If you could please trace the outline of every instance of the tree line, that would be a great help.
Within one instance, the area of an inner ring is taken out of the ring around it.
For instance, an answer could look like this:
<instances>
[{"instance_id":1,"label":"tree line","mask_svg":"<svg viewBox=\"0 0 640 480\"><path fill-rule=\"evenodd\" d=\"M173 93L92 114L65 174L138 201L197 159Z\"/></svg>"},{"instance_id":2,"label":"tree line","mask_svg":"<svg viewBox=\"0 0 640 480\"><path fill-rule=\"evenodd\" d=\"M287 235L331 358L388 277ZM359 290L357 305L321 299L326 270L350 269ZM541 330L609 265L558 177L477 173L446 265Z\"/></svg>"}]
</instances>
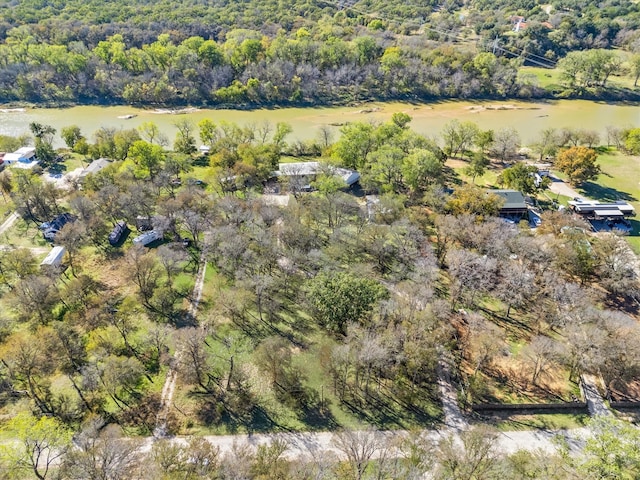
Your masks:
<instances>
[{"instance_id":1,"label":"tree line","mask_svg":"<svg viewBox=\"0 0 640 480\"><path fill-rule=\"evenodd\" d=\"M638 435L633 427L612 417L595 418L589 424L594 434L586 439L584 448L578 453L563 442L550 452L519 450L507 454L501 448L504 437L491 428L480 426L461 432L458 439L453 434L443 435L438 441L420 433L385 434L371 430L338 432L333 435L330 442L331 452L313 452L305 456L298 455L286 437L255 446L234 445L232 449L224 452L204 438L192 437L183 442L165 439L153 442L151 448L143 449L140 441L123 437L123 432L113 425L105 426L99 419L86 423L71 445L70 433L52 419L44 418L37 421L21 415L11 421L11 432L18 435L22 444L14 447L11 453L21 460L17 463L2 465L8 478L69 479L161 479L280 480L308 479L329 480L365 480L395 478L417 480L427 475L438 480L459 480L479 478L494 480L501 478L555 480L590 478L621 478L637 475L640 470L640 462L636 447Z\"/></svg>"}]
</instances>

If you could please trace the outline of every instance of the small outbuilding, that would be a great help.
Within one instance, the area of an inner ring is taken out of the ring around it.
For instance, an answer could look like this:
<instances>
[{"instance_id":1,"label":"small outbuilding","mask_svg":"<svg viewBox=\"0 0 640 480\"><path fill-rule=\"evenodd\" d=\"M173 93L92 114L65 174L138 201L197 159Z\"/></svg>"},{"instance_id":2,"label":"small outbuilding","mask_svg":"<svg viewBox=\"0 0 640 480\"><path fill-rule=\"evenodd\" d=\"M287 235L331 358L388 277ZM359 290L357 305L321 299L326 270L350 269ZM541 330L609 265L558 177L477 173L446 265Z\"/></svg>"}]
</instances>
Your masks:
<instances>
[{"instance_id":1,"label":"small outbuilding","mask_svg":"<svg viewBox=\"0 0 640 480\"><path fill-rule=\"evenodd\" d=\"M66 252L65 247L61 246L54 246L51 250L42 262L41 261L40 267L44 269L49 268L57 268L62 265L62 261Z\"/></svg>"}]
</instances>

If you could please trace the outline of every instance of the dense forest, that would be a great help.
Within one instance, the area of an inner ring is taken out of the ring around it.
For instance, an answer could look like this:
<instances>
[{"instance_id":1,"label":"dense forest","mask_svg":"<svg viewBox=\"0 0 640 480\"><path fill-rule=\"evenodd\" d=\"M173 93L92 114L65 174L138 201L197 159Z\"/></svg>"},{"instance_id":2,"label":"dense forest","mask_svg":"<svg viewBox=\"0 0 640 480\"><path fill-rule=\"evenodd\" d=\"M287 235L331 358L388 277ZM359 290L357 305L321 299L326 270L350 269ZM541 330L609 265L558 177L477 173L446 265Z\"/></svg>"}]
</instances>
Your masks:
<instances>
[{"instance_id":1,"label":"dense forest","mask_svg":"<svg viewBox=\"0 0 640 480\"><path fill-rule=\"evenodd\" d=\"M530 78L518 76L518 69L525 64L552 68L571 51L620 49L612 76L637 71L632 56L638 47L638 5L612 1L577 6L567 1L544 6L532 1L494 3L481 1L465 3L459 2L305 2L292 0L275 3L182 2L177 6L171 2L0 2L0 102L22 101L53 104L76 103L114 103L180 105L268 105L332 103L372 99L505 98L585 94L584 90L568 80L561 91L543 89ZM603 83L588 95L633 97L633 92L603 92ZM518 19L526 19L526 28L515 27Z\"/></svg>"}]
</instances>

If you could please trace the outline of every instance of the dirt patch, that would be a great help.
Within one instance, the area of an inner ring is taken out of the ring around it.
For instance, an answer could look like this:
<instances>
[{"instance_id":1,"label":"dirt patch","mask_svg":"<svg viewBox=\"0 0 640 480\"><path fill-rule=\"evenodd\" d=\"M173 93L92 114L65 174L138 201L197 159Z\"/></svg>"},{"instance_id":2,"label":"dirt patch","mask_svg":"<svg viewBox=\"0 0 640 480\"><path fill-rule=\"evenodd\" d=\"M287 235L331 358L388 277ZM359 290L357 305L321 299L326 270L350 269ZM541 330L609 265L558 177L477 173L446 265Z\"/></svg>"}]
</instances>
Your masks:
<instances>
[{"instance_id":1,"label":"dirt patch","mask_svg":"<svg viewBox=\"0 0 640 480\"><path fill-rule=\"evenodd\" d=\"M533 384L532 379L532 366L513 355L509 355L494 360L491 365L476 374L476 379L471 379L472 367L464 361L463 372L472 386L471 403L498 403L509 404L532 403L556 403L571 402L577 400L575 384L569 381L567 372L557 366L550 366Z\"/></svg>"},{"instance_id":2,"label":"dirt patch","mask_svg":"<svg viewBox=\"0 0 640 480\"><path fill-rule=\"evenodd\" d=\"M634 380L627 382L618 379L610 382L608 386L609 392L613 401L628 402L640 402L640 380Z\"/></svg>"},{"instance_id":3,"label":"dirt patch","mask_svg":"<svg viewBox=\"0 0 640 480\"><path fill-rule=\"evenodd\" d=\"M467 110L474 112L478 112L488 110L499 111L503 110L507 111L520 110L538 110L542 107L528 106L524 107L519 105L511 104L489 104L487 105L474 105L466 107Z\"/></svg>"}]
</instances>

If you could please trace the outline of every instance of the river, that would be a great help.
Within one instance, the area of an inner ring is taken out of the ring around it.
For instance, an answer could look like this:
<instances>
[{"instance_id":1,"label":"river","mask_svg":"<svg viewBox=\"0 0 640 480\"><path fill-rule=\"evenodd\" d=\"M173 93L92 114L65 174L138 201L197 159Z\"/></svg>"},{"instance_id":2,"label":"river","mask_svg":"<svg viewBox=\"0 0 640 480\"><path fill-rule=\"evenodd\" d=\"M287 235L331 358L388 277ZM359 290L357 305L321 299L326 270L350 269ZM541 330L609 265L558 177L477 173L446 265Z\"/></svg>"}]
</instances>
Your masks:
<instances>
[{"instance_id":1,"label":"river","mask_svg":"<svg viewBox=\"0 0 640 480\"><path fill-rule=\"evenodd\" d=\"M394 102L372 102L353 107L322 107L239 110L206 109L191 111L182 114L123 106L79 106L68 108L29 108L19 111L0 106L0 134L16 136L29 131L29 123L38 122L53 126L59 132L64 126L79 125L85 136L90 137L99 127L134 128L145 122L155 122L172 142L177 130L174 124L178 119L188 119L196 123L205 118L218 122L224 120L244 125L251 124L259 125L267 121L272 123L287 122L293 127L293 132L288 141L305 140L317 137L320 125L328 125L338 133L339 126L348 122L361 121L385 122L396 112L405 112L412 117L411 127L418 132L433 137L438 137L444 124L453 119L476 122L482 129L499 129L512 126L519 131L523 144L531 144L542 129L568 127L589 129L599 131L604 141L607 126L614 125L619 127L640 126L640 109L637 105L614 104L580 100L563 100L544 102L475 102L454 100L431 103L413 104ZM65 145L57 135L54 143L57 148Z\"/></svg>"}]
</instances>

